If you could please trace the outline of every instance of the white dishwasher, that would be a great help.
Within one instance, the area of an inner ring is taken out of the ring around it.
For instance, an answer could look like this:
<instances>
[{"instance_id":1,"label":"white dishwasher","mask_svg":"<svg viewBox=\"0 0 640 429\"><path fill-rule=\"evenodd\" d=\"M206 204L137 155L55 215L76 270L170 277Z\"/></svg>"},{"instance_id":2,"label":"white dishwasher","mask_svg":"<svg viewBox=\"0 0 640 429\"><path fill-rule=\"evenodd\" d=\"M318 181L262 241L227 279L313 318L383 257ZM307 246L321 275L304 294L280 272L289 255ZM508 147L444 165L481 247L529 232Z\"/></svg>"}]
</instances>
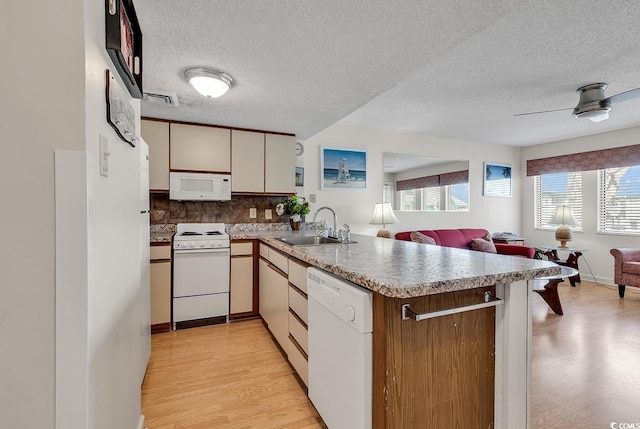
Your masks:
<instances>
[{"instance_id":1,"label":"white dishwasher","mask_svg":"<svg viewBox=\"0 0 640 429\"><path fill-rule=\"evenodd\" d=\"M324 271L310 267L307 271L308 303L308 343L309 397L329 429L370 429L372 424L372 293L368 290Z\"/></svg>"}]
</instances>

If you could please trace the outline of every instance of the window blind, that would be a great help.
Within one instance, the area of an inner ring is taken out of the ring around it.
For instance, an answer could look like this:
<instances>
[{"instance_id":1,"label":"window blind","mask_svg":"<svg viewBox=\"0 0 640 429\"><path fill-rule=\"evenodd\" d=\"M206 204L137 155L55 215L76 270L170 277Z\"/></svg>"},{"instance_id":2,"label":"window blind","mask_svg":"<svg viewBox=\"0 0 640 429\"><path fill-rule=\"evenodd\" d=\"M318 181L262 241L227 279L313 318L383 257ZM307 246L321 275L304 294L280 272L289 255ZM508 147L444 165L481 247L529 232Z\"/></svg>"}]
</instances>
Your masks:
<instances>
[{"instance_id":1,"label":"window blind","mask_svg":"<svg viewBox=\"0 0 640 429\"><path fill-rule=\"evenodd\" d=\"M568 173L562 173L546 174L535 177L536 195L535 224L535 228L548 229L556 229L557 225L549 225L549 223L555 213L557 207L561 205L566 205L570 206L578 225L570 227L574 230L582 230L582 172L572 172Z\"/></svg>"},{"instance_id":2,"label":"window blind","mask_svg":"<svg viewBox=\"0 0 640 429\"><path fill-rule=\"evenodd\" d=\"M439 186L434 188L426 188L422 189L422 195L423 205L421 209L429 211L435 211L440 210L441 194Z\"/></svg>"},{"instance_id":3,"label":"window blind","mask_svg":"<svg viewBox=\"0 0 640 429\"><path fill-rule=\"evenodd\" d=\"M610 232L627 232L640 233L640 165L631 167L607 168L599 172L600 191L599 208L599 230Z\"/></svg>"}]
</instances>

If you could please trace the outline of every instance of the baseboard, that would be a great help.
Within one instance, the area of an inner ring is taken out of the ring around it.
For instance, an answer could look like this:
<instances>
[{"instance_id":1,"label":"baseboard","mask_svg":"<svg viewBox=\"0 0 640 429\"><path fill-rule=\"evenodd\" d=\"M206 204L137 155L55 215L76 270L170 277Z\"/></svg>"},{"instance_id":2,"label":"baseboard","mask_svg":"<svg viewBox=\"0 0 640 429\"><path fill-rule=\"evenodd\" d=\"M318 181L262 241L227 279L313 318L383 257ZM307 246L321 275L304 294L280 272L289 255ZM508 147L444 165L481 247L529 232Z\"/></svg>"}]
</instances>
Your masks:
<instances>
[{"instance_id":1,"label":"baseboard","mask_svg":"<svg viewBox=\"0 0 640 429\"><path fill-rule=\"evenodd\" d=\"M167 332L171 330L171 325L170 321L165 323L153 324L151 326L151 334L154 334L163 332Z\"/></svg>"},{"instance_id":2,"label":"baseboard","mask_svg":"<svg viewBox=\"0 0 640 429\"><path fill-rule=\"evenodd\" d=\"M145 419L144 415L141 414L139 418L138 425L137 424L137 429L145 429L144 426L144 419Z\"/></svg>"},{"instance_id":3,"label":"baseboard","mask_svg":"<svg viewBox=\"0 0 640 429\"><path fill-rule=\"evenodd\" d=\"M603 277L595 276L595 277L589 274L586 274L580 271L580 275L582 279L587 281L594 282L595 282L601 285L610 286L616 286L612 279Z\"/></svg>"}]
</instances>

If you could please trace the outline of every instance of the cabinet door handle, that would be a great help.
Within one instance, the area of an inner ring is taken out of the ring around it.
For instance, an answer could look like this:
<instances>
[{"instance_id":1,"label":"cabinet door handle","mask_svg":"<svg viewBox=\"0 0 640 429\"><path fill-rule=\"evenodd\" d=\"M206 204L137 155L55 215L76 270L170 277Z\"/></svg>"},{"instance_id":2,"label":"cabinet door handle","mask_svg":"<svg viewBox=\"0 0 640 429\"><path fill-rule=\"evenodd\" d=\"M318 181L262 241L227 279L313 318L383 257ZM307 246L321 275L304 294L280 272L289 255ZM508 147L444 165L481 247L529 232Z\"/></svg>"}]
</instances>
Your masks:
<instances>
[{"instance_id":1,"label":"cabinet door handle","mask_svg":"<svg viewBox=\"0 0 640 429\"><path fill-rule=\"evenodd\" d=\"M410 308L410 304L403 304L401 307L402 319L407 320L411 319L417 321L449 315L495 306L503 304L502 300L490 294L487 290L484 294L484 302L466 306L420 314L416 313Z\"/></svg>"}]
</instances>

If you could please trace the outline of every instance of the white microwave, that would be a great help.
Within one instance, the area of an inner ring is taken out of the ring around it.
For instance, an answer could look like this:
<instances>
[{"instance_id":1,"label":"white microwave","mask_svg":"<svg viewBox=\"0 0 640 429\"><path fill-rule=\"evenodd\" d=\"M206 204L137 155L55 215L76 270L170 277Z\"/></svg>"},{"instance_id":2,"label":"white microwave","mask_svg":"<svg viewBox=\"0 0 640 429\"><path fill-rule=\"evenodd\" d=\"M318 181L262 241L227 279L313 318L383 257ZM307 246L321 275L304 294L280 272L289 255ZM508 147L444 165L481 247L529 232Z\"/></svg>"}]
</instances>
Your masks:
<instances>
[{"instance_id":1,"label":"white microwave","mask_svg":"<svg viewBox=\"0 0 640 429\"><path fill-rule=\"evenodd\" d=\"M231 174L192 173L170 172L170 189L169 198L172 200L190 200L213 201L227 201L231 199Z\"/></svg>"}]
</instances>

